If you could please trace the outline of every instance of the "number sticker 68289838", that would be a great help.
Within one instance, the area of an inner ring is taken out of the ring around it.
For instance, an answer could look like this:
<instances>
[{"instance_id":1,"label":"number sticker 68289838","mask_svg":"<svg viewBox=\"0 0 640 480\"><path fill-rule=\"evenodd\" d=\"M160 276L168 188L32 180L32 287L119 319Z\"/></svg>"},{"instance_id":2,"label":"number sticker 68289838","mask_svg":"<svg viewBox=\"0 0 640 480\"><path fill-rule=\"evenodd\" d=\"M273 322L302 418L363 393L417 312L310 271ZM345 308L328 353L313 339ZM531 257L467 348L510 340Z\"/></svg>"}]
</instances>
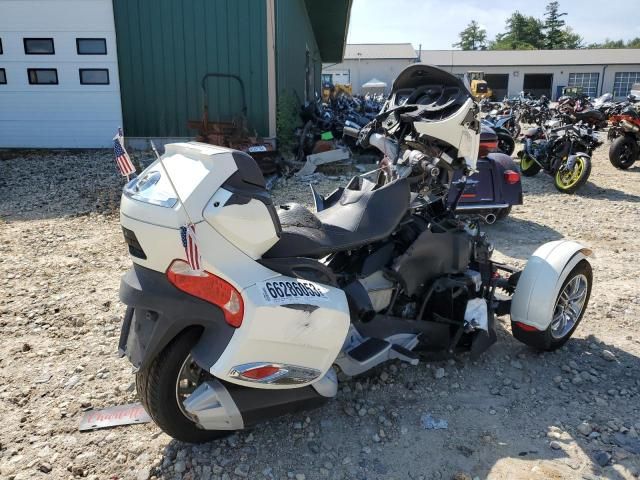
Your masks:
<instances>
[{"instance_id":1,"label":"number sticker 68289838","mask_svg":"<svg viewBox=\"0 0 640 480\"><path fill-rule=\"evenodd\" d=\"M303 280L275 280L273 281L266 281L261 283L260 289L266 302L279 304L294 303L315 300L328 301L327 291L326 287L315 283Z\"/></svg>"}]
</instances>

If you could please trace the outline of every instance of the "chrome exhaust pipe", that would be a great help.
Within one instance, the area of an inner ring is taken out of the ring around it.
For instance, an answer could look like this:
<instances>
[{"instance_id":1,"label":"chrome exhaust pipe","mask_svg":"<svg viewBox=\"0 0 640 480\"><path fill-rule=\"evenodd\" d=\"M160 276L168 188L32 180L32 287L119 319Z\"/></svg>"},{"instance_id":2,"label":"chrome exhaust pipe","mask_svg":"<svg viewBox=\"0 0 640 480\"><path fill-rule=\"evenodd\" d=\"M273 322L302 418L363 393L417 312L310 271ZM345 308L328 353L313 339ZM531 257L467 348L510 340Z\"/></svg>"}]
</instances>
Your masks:
<instances>
[{"instance_id":1,"label":"chrome exhaust pipe","mask_svg":"<svg viewBox=\"0 0 640 480\"><path fill-rule=\"evenodd\" d=\"M496 214L490 213L486 215L483 218L486 224L490 225L496 222L497 218Z\"/></svg>"},{"instance_id":2,"label":"chrome exhaust pipe","mask_svg":"<svg viewBox=\"0 0 640 480\"><path fill-rule=\"evenodd\" d=\"M343 135L346 135L357 139L359 134L360 130L352 127L344 126L343 129Z\"/></svg>"}]
</instances>

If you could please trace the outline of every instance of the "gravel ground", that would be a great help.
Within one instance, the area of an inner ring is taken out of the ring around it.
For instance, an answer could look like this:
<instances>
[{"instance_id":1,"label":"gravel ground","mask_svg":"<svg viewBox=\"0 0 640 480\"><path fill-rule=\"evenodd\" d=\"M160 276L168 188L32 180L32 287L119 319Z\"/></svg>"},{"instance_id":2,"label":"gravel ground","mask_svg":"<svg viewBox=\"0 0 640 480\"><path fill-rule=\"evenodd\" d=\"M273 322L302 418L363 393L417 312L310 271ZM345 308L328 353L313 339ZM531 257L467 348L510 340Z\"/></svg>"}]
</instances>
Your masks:
<instances>
[{"instance_id":1,"label":"gravel ground","mask_svg":"<svg viewBox=\"0 0 640 480\"><path fill-rule=\"evenodd\" d=\"M637 478L640 474L640 332L640 282L635 266L640 243L640 164L626 172L617 171L607 162L607 144L596 153L590 182L576 195L568 196L555 192L550 178L544 175L524 179L525 205L514 208L511 217L488 228L499 256L521 265L542 242L566 237L581 241L595 249L595 285L587 313L573 340L554 354L539 354L511 338L506 318L501 319L499 342L476 363L465 357L411 367L393 362L369 376L342 383L338 397L319 410L283 417L217 442L193 447L172 440L151 423L80 434L77 427L84 411L137 401L130 364L115 355L123 307L118 300L119 277L131 264L118 226L117 209L122 180L115 174L111 152L29 152L0 161L0 473L3 480L87 478L96 479L412 479ZM278 182L274 192L279 201L310 201L307 188L301 181ZM326 193L344 180L317 175L318 188ZM429 430L422 427L427 415L447 422L447 429Z\"/></svg>"}]
</instances>

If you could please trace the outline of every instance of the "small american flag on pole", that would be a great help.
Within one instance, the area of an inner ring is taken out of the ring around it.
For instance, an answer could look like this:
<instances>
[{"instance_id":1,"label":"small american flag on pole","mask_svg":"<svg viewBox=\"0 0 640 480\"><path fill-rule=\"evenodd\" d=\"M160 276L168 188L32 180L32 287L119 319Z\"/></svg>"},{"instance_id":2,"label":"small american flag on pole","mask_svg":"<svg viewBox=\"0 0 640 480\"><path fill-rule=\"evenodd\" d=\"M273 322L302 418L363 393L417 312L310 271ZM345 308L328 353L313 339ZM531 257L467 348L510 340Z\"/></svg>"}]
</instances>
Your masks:
<instances>
[{"instance_id":1,"label":"small american flag on pole","mask_svg":"<svg viewBox=\"0 0 640 480\"><path fill-rule=\"evenodd\" d=\"M121 128L119 128L117 134L113 139L114 143L114 150L116 162L119 170L122 176L128 176L136 172L136 170L124 146L124 138L123 133Z\"/></svg>"},{"instance_id":2,"label":"small american flag on pole","mask_svg":"<svg viewBox=\"0 0 640 480\"><path fill-rule=\"evenodd\" d=\"M195 226L191 223L186 226L182 226L180 230L182 243L186 253L187 261L193 271L201 271L201 259L196 237L195 234Z\"/></svg>"}]
</instances>

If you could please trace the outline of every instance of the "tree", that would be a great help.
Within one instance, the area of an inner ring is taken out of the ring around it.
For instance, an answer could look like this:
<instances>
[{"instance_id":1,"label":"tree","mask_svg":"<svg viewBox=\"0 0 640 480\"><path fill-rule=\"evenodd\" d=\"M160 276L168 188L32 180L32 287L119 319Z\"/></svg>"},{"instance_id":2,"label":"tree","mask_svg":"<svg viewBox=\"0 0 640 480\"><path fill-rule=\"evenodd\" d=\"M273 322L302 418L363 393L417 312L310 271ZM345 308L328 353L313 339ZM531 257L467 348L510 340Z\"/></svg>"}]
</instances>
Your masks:
<instances>
[{"instance_id":1,"label":"tree","mask_svg":"<svg viewBox=\"0 0 640 480\"><path fill-rule=\"evenodd\" d=\"M543 29L545 34L545 48L550 49L558 49L565 48L566 44L566 38L565 21L560 17L568 15L565 13L559 13L559 1L552 1L546 5L545 21Z\"/></svg>"},{"instance_id":2,"label":"tree","mask_svg":"<svg viewBox=\"0 0 640 480\"><path fill-rule=\"evenodd\" d=\"M607 38L604 42L600 43L593 43L588 46L588 48L593 49L598 49L596 48L604 49L612 49L635 48L640 48L640 37L637 37L626 42L626 44L624 40L612 40Z\"/></svg>"},{"instance_id":3,"label":"tree","mask_svg":"<svg viewBox=\"0 0 640 480\"><path fill-rule=\"evenodd\" d=\"M640 47L640 37L637 37L633 39L628 41L626 47L627 48L634 48L639 49Z\"/></svg>"},{"instance_id":4,"label":"tree","mask_svg":"<svg viewBox=\"0 0 640 480\"><path fill-rule=\"evenodd\" d=\"M473 19L468 25L459 35L460 41L454 44L453 47L457 47L463 50L486 50L486 30L481 28L479 24Z\"/></svg>"},{"instance_id":5,"label":"tree","mask_svg":"<svg viewBox=\"0 0 640 480\"><path fill-rule=\"evenodd\" d=\"M543 25L541 21L532 16L525 16L516 10L506 21L506 32L497 35L495 41L491 42L490 49L497 50L522 50L539 49L543 48L543 44L544 36L542 30Z\"/></svg>"},{"instance_id":6,"label":"tree","mask_svg":"<svg viewBox=\"0 0 640 480\"><path fill-rule=\"evenodd\" d=\"M568 49L577 49L584 48L583 39L579 34L575 33L571 27L566 27L563 32L564 39L563 40L563 48Z\"/></svg>"}]
</instances>

